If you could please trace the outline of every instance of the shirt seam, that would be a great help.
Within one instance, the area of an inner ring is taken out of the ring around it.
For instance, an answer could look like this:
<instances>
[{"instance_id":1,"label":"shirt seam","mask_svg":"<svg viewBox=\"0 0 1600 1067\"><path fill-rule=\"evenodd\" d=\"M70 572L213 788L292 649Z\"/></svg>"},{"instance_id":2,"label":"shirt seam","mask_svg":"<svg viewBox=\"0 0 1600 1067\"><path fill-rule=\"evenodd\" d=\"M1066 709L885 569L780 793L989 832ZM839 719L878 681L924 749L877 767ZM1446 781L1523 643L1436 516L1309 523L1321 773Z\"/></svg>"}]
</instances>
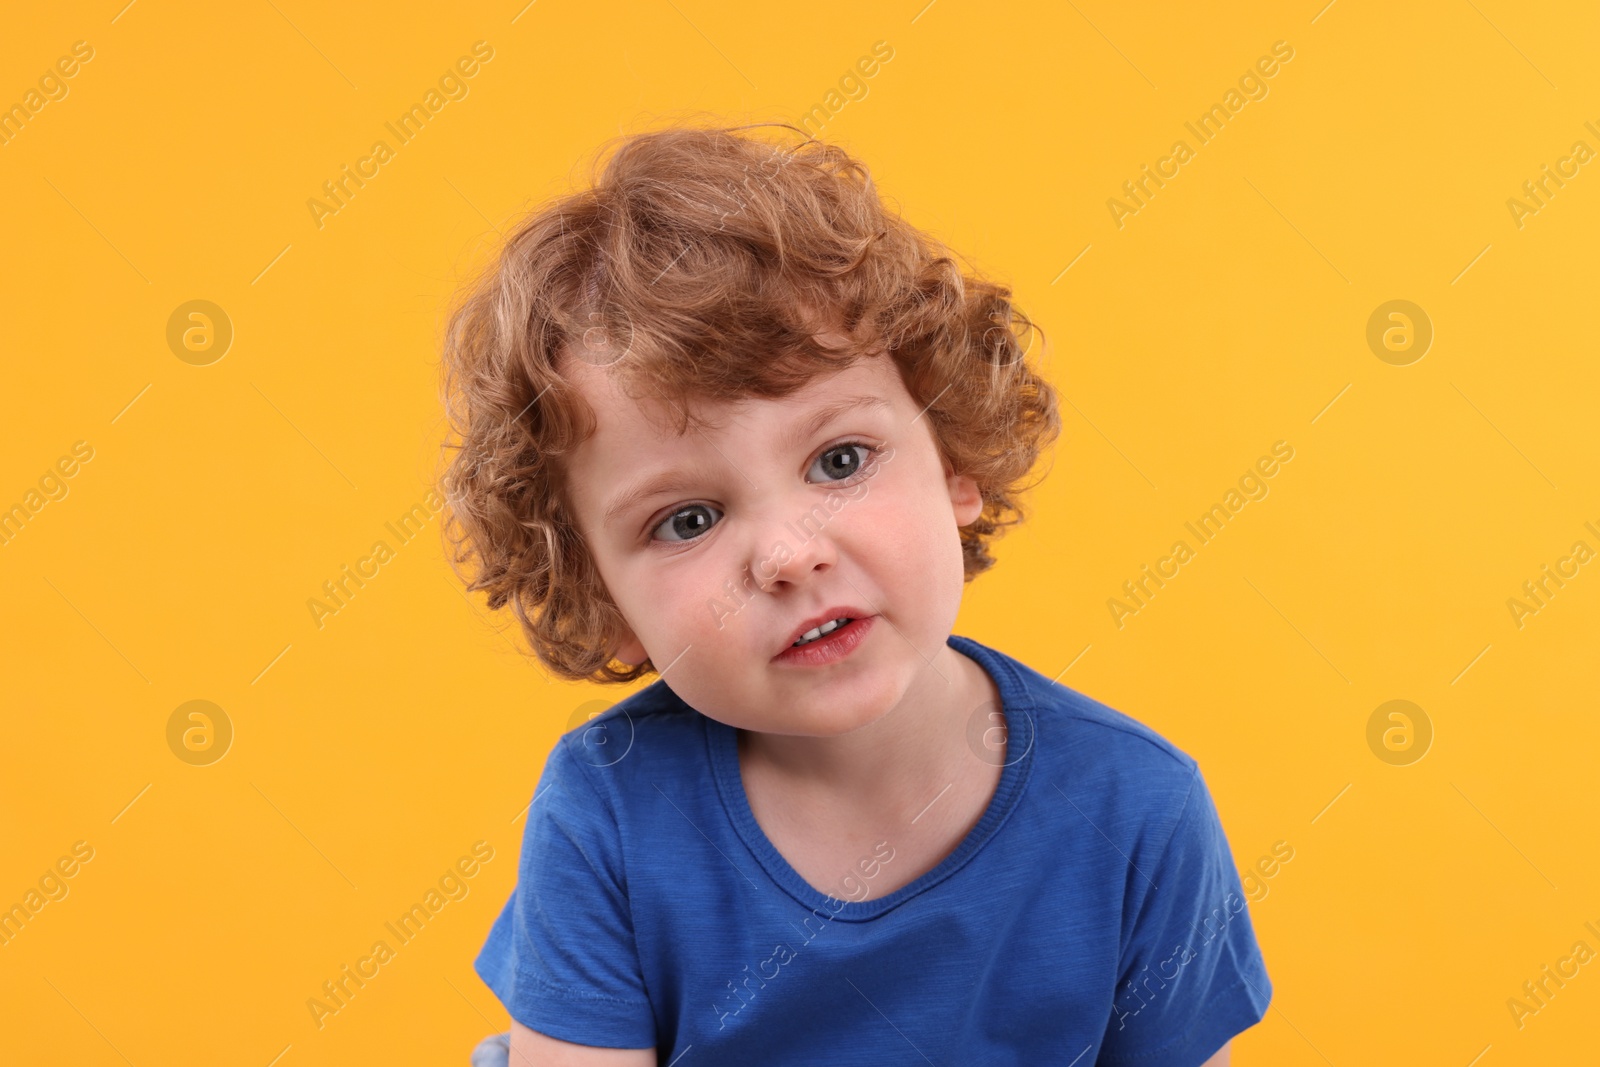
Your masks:
<instances>
[{"instance_id":1,"label":"shirt seam","mask_svg":"<svg viewBox=\"0 0 1600 1067\"><path fill-rule=\"evenodd\" d=\"M1157 750L1179 765L1186 766L1197 762L1194 758L1169 740L1158 735L1154 738L1147 736L1139 730L1120 723L1111 722L1071 709L1061 709L1064 713L1063 717L1086 723L1092 726L1114 731L1140 741ZM1135 718L1135 723L1148 729L1152 729ZM1078 692L1061 685L1070 693Z\"/></svg>"},{"instance_id":2,"label":"shirt seam","mask_svg":"<svg viewBox=\"0 0 1600 1067\"><path fill-rule=\"evenodd\" d=\"M515 970L519 981L526 981L548 993L567 1000L615 1004L643 1008L651 1012L653 1022L654 1010L653 1005L648 999L640 1000L616 997L605 994L582 992L549 982L536 973L526 969L519 964Z\"/></svg>"},{"instance_id":3,"label":"shirt seam","mask_svg":"<svg viewBox=\"0 0 1600 1067\"><path fill-rule=\"evenodd\" d=\"M1182 1033L1158 1048L1128 1055L1113 1054L1110 1064L1134 1062L1171 1054L1174 1049L1192 1042L1195 1034L1206 1024L1218 1017L1214 1015L1208 1015L1201 1012ZM1232 993L1248 984L1246 978L1240 977L1237 981L1214 993L1210 999L1214 1001ZM1241 1031L1237 1031L1227 1039L1230 1040Z\"/></svg>"}]
</instances>

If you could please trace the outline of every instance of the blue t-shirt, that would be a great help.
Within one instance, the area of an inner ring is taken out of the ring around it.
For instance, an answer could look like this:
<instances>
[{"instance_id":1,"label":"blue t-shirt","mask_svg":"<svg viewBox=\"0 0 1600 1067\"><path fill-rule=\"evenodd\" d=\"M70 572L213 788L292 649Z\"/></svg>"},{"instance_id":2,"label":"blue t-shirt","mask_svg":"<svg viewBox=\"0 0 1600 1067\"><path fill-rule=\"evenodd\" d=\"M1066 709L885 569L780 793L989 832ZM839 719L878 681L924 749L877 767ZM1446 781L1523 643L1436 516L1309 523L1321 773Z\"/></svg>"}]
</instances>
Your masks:
<instances>
[{"instance_id":1,"label":"blue t-shirt","mask_svg":"<svg viewBox=\"0 0 1600 1067\"><path fill-rule=\"evenodd\" d=\"M981 664L999 688L1007 740L1000 782L978 824L936 867L888 895L851 900L892 857L893 841L883 842L828 894L808 885L771 844L752 814L740 777L735 729L693 711L660 679L557 741L529 807L516 887L475 962L476 970L517 1021L549 1036L583 1045L656 1049L660 1065L693 1048L684 1065L973 1065L1198 1067L1229 1039L1261 1020L1273 993L1228 843L1197 762L1151 729L969 638L952 635L947 644Z\"/></svg>"}]
</instances>

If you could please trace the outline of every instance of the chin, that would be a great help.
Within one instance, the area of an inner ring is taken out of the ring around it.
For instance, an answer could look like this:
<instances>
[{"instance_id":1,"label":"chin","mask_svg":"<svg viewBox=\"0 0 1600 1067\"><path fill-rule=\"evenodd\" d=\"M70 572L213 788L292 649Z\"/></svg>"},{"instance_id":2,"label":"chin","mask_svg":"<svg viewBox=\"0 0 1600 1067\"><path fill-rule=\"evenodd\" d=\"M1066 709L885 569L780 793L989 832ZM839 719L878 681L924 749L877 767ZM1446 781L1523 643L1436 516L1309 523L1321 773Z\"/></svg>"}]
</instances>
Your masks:
<instances>
[{"instance_id":1,"label":"chin","mask_svg":"<svg viewBox=\"0 0 1600 1067\"><path fill-rule=\"evenodd\" d=\"M784 732L795 732L813 736L841 736L869 726L880 719L896 705L892 700L869 699L864 701L819 706L808 710L790 723L792 729Z\"/></svg>"}]
</instances>

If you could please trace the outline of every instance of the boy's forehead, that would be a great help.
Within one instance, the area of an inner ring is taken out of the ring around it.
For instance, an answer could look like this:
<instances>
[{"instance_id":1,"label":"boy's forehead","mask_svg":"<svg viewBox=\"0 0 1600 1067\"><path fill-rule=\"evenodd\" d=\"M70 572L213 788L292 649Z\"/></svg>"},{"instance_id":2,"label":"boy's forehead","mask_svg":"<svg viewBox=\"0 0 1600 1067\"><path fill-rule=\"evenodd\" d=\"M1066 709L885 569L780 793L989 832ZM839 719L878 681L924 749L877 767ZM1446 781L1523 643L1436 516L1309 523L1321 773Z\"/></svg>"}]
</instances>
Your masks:
<instances>
[{"instance_id":1,"label":"boy's forehead","mask_svg":"<svg viewBox=\"0 0 1600 1067\"><path fill-rule=\"evenodd\" d=\"M604 366L577 359L568 360L563 375L593 411L596 425L584 445L597 444L602 452L650 452L701 437L691 427L683 433L683 412L664 397L631 394L620 376ZM786 397L769 399L751 396L728 402L706 397L691 399L691 413L713 433L736 422L765 425L772 418L785 424L846 393L876 395L895 405L905 390L888 357L870 357L858 359L842 370L819 375Z\"/></svg>"},{"instance_id":2,"label":"boy's forehead","mask_svg":"<svg viewBox=\"0 0 1600 1067\"><path fill-rule=\"evenodd\" d=\"M620 376L611 372L612 363L588 358L589 348L570 344L560 357L561 373L575 387L593 411L599 424L596 434L618 429L659 443L677 435L684 414L663 398L630 396L623 388ZM797 409L816 402L832 383L861 378L862 383L880 378L879 365L892 361L871 358L857 359L842 371L820 375L787 397L765 402L777 410L788 407ZM759 397L734 401L719 401L708 397L692 400L693 414L709 423L720 424L726 417L762 406ZM805 304L799 309L813 328L813 338L827 348L845 349L853 340L825 315ZM597 354L608 355L609 348Z\"/></svg>"},{"instance_id":3,"label":"boy's forehead","mask_svg":"<svg viewBox=\"0 0 1600 1067\"><path fill-rule=\"evenodd\" d=\"M676 403L651 394L635 395L629 390L640 389L606 368L574 360L573 368L563 373L568 383L576 390L593 415L592 431L578 444L571 464L591 474L620 475L623 471L615 468L637 468L652 459L678 453L701 438L691 426L683 433L684 417ZM737 407L703 400L692 404L692 413L713 432Z\"/></svg>"}]
</instances>

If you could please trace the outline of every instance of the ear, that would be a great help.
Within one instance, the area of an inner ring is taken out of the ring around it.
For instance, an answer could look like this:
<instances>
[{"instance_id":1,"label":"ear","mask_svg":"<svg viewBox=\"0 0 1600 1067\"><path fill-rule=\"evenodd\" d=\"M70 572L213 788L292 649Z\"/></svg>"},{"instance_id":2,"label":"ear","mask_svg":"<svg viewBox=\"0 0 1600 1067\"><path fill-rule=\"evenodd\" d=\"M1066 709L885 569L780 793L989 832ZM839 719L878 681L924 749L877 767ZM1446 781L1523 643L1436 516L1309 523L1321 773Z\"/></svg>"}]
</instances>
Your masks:
<instances>
[{"instance_id":1,"label":"ear","mask_svg":"<svg viewBox=\"0 0 1600 1067\"><path fill-rule=\"evenodd\" d=\"M953 473L947 462L945 466L947 483L953 510L958 527L964 527L975 521L983 511L983 502L980 489L975 480L968 476Z\"/></svg>"}]
</instances>

